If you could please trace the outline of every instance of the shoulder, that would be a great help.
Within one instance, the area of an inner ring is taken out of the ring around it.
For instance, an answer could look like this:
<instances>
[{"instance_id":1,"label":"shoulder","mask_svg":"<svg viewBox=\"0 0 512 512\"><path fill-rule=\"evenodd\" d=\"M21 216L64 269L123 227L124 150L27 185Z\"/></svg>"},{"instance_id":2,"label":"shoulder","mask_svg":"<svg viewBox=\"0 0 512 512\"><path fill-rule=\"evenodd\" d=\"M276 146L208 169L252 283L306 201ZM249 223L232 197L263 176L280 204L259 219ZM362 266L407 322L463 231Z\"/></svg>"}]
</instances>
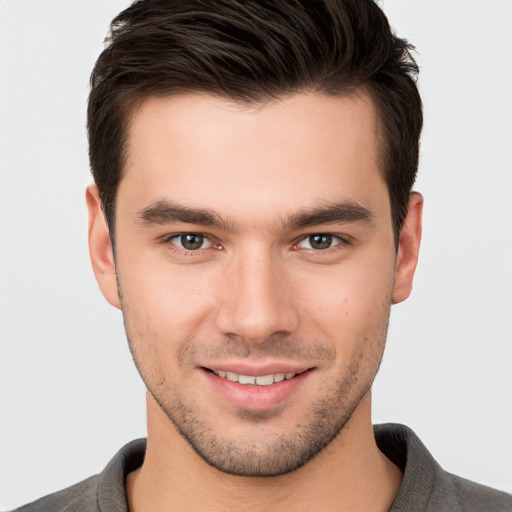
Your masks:
<instances>
[{"instance_id":1,"label":"shoulder","mask_svg":"<svg viewBox=\"0 0 512 512\"><path fill-rule=\"evenodd\" d=\"M127 444L113 457L102 472L63 490L50 494L31 503L24 505L12 512L127 512L128 508L126 500L126 476L140 466L144 460L146 444L146 439L138 439Z\"/></svg>"},{"instance_id":2,"label":"shoulder","mask_svg":"<svg viewBox=\"0 0 512 512\"><path fill-rule=\"evenodd\" d=\"M440 503L450 497L458 506L460 510L467 511L497 512L501 511L512 512L512 496L506 493L474 482L443 471L438 491L433 497L433 506L437 506L435 502Z\"/></svg>"},{"instance_id":3,"label":"shoulder","mask_svg":"<svg viewBox=\"0 0 512 512\"><path fill-rule=\"evenodd\" d=\"M415 433L408 427L396 424L387 424L374 426L375 438L380 450L403 471L403 479L398 494L390 512L402 512L414 510L420 510L426 512L512 512L512 496L508 494L476 483L447 472L439 465Z\"/></svg>"},{"instance_id":4,"label":"shoulder","mask_svg":"<svg viewBox=\"0 0 512 512\"><path fill-rule=\"evenodd\" d=\"M12 512L65 512L82 511L86 510L92 512L98 510L97 501L97 492L99 480L99 475L96 475L65 489L48 495L28 504L24 505Z\"/></svg>"}]
</instances>

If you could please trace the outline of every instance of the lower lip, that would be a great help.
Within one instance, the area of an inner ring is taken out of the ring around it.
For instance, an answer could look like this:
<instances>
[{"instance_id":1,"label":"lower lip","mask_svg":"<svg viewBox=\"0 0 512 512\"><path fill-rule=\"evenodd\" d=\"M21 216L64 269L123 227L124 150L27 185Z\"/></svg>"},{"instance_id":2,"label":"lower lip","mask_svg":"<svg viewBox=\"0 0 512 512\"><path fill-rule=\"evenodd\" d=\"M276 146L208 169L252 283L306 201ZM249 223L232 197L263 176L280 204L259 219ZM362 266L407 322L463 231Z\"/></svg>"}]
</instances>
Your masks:
<instances>
[{"instance_id":1,"label":"lower lip","mask_svg":"<svg viewBox=\"0 0 512 512\"><path fill-rule=\"evenodd\" d=\"M277 407L297 391L297 390L311 374L313 370L308 370L290 379L286 380L266 386L250 385L246 385L231 381L225 378L220 377L209 371L202 369L203 372L216 392L220 393L226 400L236 407L254 411L268 410Z\"/></svg>"}]
</instances>

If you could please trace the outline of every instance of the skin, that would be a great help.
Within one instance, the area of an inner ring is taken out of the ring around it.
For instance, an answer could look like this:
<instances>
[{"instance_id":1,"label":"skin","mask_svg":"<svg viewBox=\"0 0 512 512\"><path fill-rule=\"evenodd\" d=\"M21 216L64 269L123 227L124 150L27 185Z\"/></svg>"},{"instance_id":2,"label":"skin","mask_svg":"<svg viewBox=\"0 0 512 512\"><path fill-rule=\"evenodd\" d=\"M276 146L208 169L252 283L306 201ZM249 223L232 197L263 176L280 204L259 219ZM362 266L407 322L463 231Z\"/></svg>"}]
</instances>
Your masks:
<instances>
[{"instance_id":1,"label":"skin","mask_svg":"<svg viewBox=\"0 0 512 512\"><path fill-rule=\"evenodd\" d=\"M339 98L304 93L259 105L245 106L207 95L192 94L146 100L132 117L127 163L116 200L116 260L95 186L88 187L90 253L96 277L106 300L123 311L131 352L148 389L148 445L144 465L127 478L130 510L294 510L388 510L400 485L401 473L376 447L371 424L371 387L383 353L391 304L408 298L417 261L421 231L422 197L412 193L408 215L395 250L388 191L377 163L376 117L372 102L365 93ZM306 370L281 397L266 388L254 398L241 384L230 387L208 370L233 368L246 375ZM181 234L196 234L197 248L185 250ZM233 387L242 393L243 400L233 399Z\"/></svg>"}]
</instances>

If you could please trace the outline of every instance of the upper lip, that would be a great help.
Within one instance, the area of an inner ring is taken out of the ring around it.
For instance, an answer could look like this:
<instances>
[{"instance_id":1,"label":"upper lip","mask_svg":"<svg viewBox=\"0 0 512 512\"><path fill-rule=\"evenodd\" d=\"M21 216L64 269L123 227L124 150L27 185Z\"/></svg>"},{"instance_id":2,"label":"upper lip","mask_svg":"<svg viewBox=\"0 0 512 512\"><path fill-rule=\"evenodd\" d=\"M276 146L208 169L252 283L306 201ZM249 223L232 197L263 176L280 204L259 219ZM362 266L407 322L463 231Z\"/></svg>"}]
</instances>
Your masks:
<instances>
[{"instance_id":1,"label":"upper lip","mask_svg":"<svg viewBox=\"0 0 512 512\"><path fill-rule=\"evenodd\" d=\"M240 375L251 376L262 376L274 374L279 374L294 373L298 374L313 368L304 364L282 363L277 362L261 365L257 365L245 363L230 363L217 362L201 365L204 368L211 370L222 370L232 372Z\"/></svg>"}]
</instances>

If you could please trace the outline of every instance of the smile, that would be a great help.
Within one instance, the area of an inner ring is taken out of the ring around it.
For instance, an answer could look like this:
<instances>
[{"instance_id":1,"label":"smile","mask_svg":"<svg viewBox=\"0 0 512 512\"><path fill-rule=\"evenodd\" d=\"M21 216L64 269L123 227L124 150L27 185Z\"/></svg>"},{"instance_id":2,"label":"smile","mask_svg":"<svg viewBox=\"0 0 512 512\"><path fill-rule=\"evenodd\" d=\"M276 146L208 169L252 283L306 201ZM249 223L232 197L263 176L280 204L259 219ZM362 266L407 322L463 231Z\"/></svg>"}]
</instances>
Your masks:
<instances>
[{"instance_id":1,"label":"smile","mask_svg":"<svg viewBox=\"0 0 512 512\"><path fill-rule=\"evenodd\" d=\"M247 385L268 386L286 380L291 379L297 375L297 373L289 372L291 373L280 373L257 376L250 376L238 374L234 372L221 370L212 370L214 374L222 378L224 378L232 382L236 382L240 384Z\"/></svg>"}]
</instances>

